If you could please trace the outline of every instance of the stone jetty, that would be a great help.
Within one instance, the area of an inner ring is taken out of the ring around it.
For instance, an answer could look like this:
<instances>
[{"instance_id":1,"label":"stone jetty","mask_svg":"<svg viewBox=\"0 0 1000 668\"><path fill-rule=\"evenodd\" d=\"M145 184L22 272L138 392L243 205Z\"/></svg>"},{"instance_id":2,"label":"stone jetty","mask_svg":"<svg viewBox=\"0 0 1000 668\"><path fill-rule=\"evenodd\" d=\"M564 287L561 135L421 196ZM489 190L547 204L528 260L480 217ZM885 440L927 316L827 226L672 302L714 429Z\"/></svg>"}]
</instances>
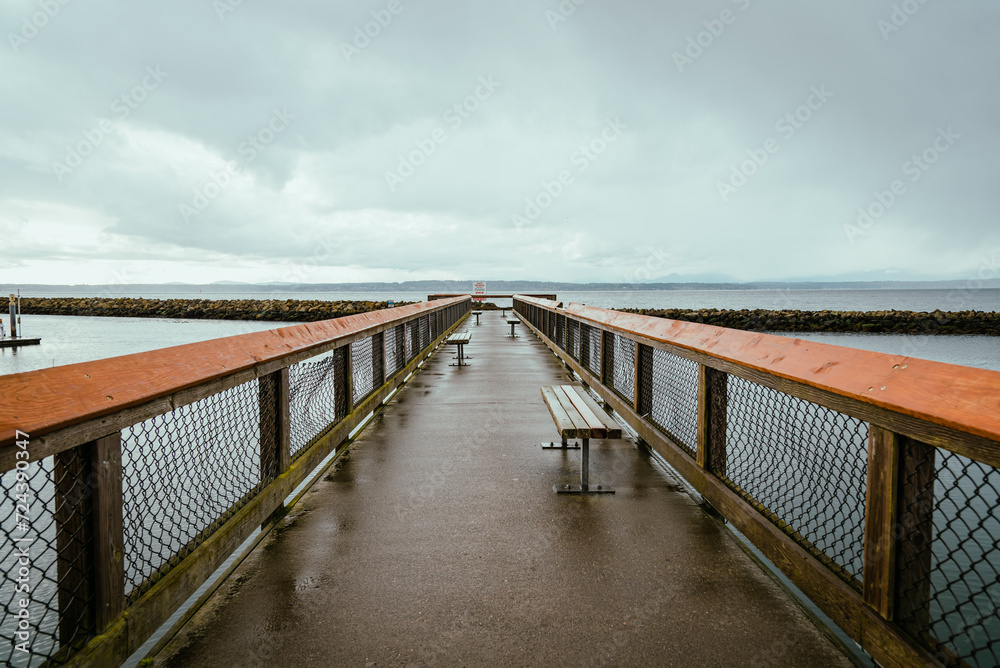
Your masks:
<instances>
[{"instance_id":1,"label":"stone jetty","mask_svg":"<svg viewBox=\"0 0 1000 668\"><path fill-rule=\"evenodd\" d=\"M797 310L637 309L619 309L631 313L707 324L750 331L874 333L955 335L959 334L1000 336L1000 313L976 311L942 312L938 310L931 312L897 311L807 311Z\"/></svg>"},{"instance_id":2,"label":"stone jetty","mask_svg":"<svg viewBox=\"0 0 1000 668\"><path fill-rule=\"evenodd\" d=\"M26 297L21 300L23 314L124 317L138 317L186 319L248 320L287 322L312 322L388 308L387 301L270 300L239 299L235 300L181 299L109 298L50 298ZM486 304L476 308L494 309L496 305ZM396 307L412 302L395 302Z\"/></svg>"}]
</instances>

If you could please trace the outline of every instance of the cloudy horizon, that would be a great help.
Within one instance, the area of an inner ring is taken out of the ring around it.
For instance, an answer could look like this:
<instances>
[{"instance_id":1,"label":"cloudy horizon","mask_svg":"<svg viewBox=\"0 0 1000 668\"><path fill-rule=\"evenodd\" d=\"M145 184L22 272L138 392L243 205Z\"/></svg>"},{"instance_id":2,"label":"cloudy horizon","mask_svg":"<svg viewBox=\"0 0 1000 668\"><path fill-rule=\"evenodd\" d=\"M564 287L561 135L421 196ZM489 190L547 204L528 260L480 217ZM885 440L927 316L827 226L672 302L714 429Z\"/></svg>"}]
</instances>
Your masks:
<instances>
[{"instance_id":1,"label":"cloudy horizon","mask_svg":"<svg viewBox=\"0 0 1000 668\"><path fill-rule=\"evenodd\" d=\"M997 194L991 179L999 146L1000 8L966 1L809 2L780 7L757 0L607 4L589 0L547 0L543 3L411 2L257 4L238 0L129 5L99 1L11 0L0 9L3 104L0 131L0 232L4 248L0 282L14 284L277 282L311 283L453 279L633 282L669 276L759 281L862 275L916 279L998 278Z\"/></svg>"}]
</instances>

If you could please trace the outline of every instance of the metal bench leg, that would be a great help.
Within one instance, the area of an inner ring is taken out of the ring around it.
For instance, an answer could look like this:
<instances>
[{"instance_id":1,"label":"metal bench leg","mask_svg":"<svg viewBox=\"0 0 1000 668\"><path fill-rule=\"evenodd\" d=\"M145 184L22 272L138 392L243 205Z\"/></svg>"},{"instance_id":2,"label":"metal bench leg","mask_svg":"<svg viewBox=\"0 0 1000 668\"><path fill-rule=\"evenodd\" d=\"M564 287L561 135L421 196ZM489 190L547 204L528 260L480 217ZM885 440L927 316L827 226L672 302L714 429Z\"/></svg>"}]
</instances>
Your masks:
<instances>
[{"instance_id":1,"label":"metal bench leg","mask_svg":"<svg viewBox=\"0 0 1000 668\"><path fill-rule=\"evenodd\" d=\"M553 442L543 442L540 444L542 449L579 449L581 446L577 443L569 443L565 437L562 437L560 446Z\"/></svg>"},{"instance_id":2,"label":"metal bench leg","mask_svg":"<svg viewBox=\"0 0 1000 668\"><path fill-rule=\"evenodd\" d=\"M458 360L457 364L452 364L449 366L471 366L463 361L467 358L464 355L464 344L457 343L458 352L457 356L452 358Z\"/></svg>"},{"instance_id":3,"label":"metal bench leg","mask_svg":"<svg viewBox=\"0 0 1000 668\"><path fill-rule=\"evenodd\" d=\"M599 485L593 486L589 485L589 438L582 439L581 462L581 485L555 485L554 488L557 493L566 494L591 494L614 493L614 489L606 485Z\"/></svg>"}]
</instances>

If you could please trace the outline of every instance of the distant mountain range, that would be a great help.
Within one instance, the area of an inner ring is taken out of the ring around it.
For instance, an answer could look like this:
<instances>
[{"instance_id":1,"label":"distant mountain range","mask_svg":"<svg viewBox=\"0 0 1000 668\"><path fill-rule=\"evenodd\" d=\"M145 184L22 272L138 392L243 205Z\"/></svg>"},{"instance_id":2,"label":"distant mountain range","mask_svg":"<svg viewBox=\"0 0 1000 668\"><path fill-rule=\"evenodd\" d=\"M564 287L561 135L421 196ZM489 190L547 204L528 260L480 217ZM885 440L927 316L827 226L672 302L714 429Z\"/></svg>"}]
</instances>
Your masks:
<instances>
[{"instance_id":1,"label":"distant mountain range","mask_svg":"<svg viewBox=\"0 0 1000 668\"><path fill-rule=\"evenodd\" d=\"M974 282L970 280L923 280L915 281L883 280L818 280L759 282L704 282L696 280L659 280L655 282L637 283L580 283L533 281L487 281L487 293L606 291L685 290L814 290L841 289L953 289L987 288L1000 289L1000 278ZM30 284L0 286L0 296L19 290L23 293L44 292L49 293L65 289L67 294L96 294L133 293L137 291L191 293L194 289L212 293L285 292L362 292L385 293L415 292L420 293L471 293L474 281L452 281L428 280L424 281L305 284L274 282L257 284L223 281L206 284L171 283L163 284L140 284L64 285ZM665 278L694 278L673 276Z\"/></svg>"}]
</instances>

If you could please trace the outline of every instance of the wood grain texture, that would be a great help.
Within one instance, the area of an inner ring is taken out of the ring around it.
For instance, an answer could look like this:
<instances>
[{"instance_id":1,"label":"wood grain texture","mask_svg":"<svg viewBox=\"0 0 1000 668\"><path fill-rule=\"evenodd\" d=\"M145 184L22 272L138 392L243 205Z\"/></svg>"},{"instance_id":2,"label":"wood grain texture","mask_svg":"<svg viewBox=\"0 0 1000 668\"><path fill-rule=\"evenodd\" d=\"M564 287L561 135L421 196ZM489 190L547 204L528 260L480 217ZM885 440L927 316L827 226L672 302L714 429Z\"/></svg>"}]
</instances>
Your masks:
<instances>
[{"instance_id":1,"label":"wood grain texture","mask_svg":"<svg viewBox=\"0 0 1000 668\"><path fill-rule=\"evenodd\" d=\"M549 386L541 386L541 393L544 401L555 423L557 430L562 438L577 438L578 434L577 425L573 422L557 396L553 387Z\"/></svg>"},{"instance_id":2,"label":"wood grain texture","mask_svg":"<svg viewBox=\"0 0 1000 668\"><path fill-rule=\"evenodd\" d=\"M564 312L589 324L704 354L709 357L817 388L858 401L995 441L1000 440L1000 372L947 364L903 356L878 353L784 337L625 313L570 303ZM518 297L528 304L539 304L538 300Z\"/></svg>"},{"instance_id":3,"label":"wood grain texture","mask_svg":"<svg viewBox=\"0 0 1000 668\"><path fill-rule=\"evenodd\" d=\"M125 579L124 559L123 484L121 434L117 432L90 443L91 461L95 477L93 507L94 541L95 616L97 633L103 633L123 611L125 603L124 583Z\"/></svg>"},{"instance_id":4,"label":"wood grain texture","mask_svg":"<svg viewBox=\"0 0 1000 668\"><path fill-rule=\"evenodd\" d=\"M649 416L652 410L653 394L653 349L646 345L636 342L636 358L635 381L636 390L635 394L636 408L637 413L644 416Z\"/></svg>"},{"instance_id":5,"label":"wood grain texture","mask_svg":"<svg viewBox=\"0 0 1000 668\"><path fill-rule=\"evenodd\" d=\"M708 376L710 369L703 364L699 364L697 380L697 411L696 415L697 425L696 461L699 467L707 470L709 466L709 449L711 428L709 407L710 403Z\"/></svg>"},{"instance_id":6,"label":"wood grain texture","mask_svg":"<svg viewBox=\"0 0 1000 668\"><path fill-rule=\"evenodd\" d=\"M11 446L17 429L30 434L33 440L58 429L144 404L159 398L272 362L277 362L298 354L313 352L335 340L341 345L373 334L411 318L469 301L469 296L418 304L173 347L142 353L0 377L0 451Z\"/></svg>"},{"instance_id":7,"label":"wood grain texture","mask_svg":"<svg viewBox=\"0 0 1000 668\"><path fill-rule=\"evenodd\" d=\"M871 427L869 433L865 511L863 576L863 593L865 602L885 619L893 620L896 539L894 533L897 520L897 510L899 467L898 435L878 427Z\"/></svg>"},{"instance_id":8,"label":"wood grain texture","mask_svg":"<svg viewBox=\"0 0 1000 668\"><path fill-rule=\"evenodd\" d=\"M621 438L622 430L613 420L603 417L604 411L588 396L583 388L576 386L562 385L564 386L543 386L540 391L561 436L566 438L603 439L612 439Z\"/></svg>"}]
</instances>

